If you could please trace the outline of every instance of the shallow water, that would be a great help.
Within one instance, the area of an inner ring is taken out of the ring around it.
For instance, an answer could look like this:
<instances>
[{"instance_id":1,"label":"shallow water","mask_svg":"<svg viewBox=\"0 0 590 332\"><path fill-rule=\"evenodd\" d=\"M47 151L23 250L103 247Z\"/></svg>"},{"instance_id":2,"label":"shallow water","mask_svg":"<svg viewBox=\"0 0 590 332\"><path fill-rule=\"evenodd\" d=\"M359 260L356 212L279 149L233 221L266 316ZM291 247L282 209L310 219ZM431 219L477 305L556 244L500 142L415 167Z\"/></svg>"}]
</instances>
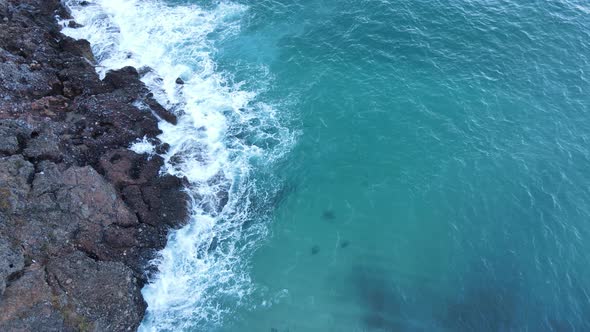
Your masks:
<instances>
[{"instance_id":1,"label":"shallow water","mask_svg":"<svg viewBox=\"0 0 590 332\"><path fill-rule=\"evenodd\" d=\"M96 0L107 16L91 17L83 7L74 17L87 17L86 28L70 34L90 39L106 68L148 65L156 72L143 78L161 99L181 115L180 128L162 124L164 140L173 145L168 171L190 177L195 205L192 224L174 235L158 263L162 274L143 290L150 308L141 330L241 331L590 331L589 161L590 103L590 6L583 1L378 1L374 0L142 1ZM106 33L104 24L89 30L89 22L109 22L120 30ZM179 75L188 82L180 89L172 83ZM223 190L229 190L229 202L223 208ZM100 42L105 35L112 42Z\"/></svg>"}]
</instances>

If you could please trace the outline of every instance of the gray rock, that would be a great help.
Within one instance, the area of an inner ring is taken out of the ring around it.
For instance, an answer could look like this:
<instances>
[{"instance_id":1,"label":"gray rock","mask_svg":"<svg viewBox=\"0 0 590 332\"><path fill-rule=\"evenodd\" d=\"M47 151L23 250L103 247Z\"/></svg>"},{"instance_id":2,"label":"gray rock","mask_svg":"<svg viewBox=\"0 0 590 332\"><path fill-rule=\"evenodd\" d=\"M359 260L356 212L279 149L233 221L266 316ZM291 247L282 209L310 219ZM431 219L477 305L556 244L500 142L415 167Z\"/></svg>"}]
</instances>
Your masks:
<instances>
[{"instance_id":1,"label":"gray rock","mask_svg":"<svg viewBox=\"0 0 590 332\"><path fill-rule=\"evenodd\" d=\"M30 134L30 129L25 126L22 122L11 120L2 120L0 123L0 155L11 155L15 154L19 152L21 148L20 141L24 141Z\"/></svg>"},{"instance_id":2,"label":"gray rock","mask_svg":"<svg viewBox=\"0 0 590 332\"><path fill-rule=\"evenodd\" d=\"M68 313L56 308L57 299L53 294L52 289L47 282L47 277L44 268L38 264L34 264L25 270L23 276L13 282L6 290L0 302L0 331L49 331L54 332L71 331L81 331L80 326L76 327L67 327L63 313Z\"/></svg>"},{"instance_id":3,"label":"gray rock","mask_svg":"<svg viewBox=\"0 0 590 332\"><path fill-rule=\"evenodd\" d=\"M61 311L65 312L66 324L74 327L84 325L88 330L103 331L125 331L130 326L138 326L141 321L146 305L141 296L141 289L133 281L134 277L132 271L122 263L114 262L102 262L91 259L78 251L71 254L50 261L47 266L50 283L57 285L56 297Z\"/></svg>"},{"instance_id":4,"label":"gray rock","mask_svg":"<svg viewBox=\"0 0 590 332\"><path fill-rule=\"evenodd\" d=\"M8 157L0 158L0 212L11 213L15 213L23 209L26 204L26 199L30 189L29 183L34 172L34 166L19 155L15 155Z\"/></svg>"},{"instance_id":5,"label":"gray rock","mask_svg":"<svg viewBox=\"0 0 590 332\"><path fill-rule=\"evenodd\" d=\"M59 84L59 80L53 71L47 70L31 71L28 65L10 62L0 63L0 82L4 82L0 86L0 95L11 95L21 97L26 97L39 98L50 94L54 88L54 84Z\"/></svg>"},{"instance_id":6,"label":"gray rock","mask_svg":"<svg viewBox=\"0 0 590 332\"><path fill-rule=\"evenodd\" d=\"M45 128L39 132L34 132L35 137L29 140L26 147L23 152L24 156L30 159L60 161L62 158L62 153L59 146L60 138L49 128Z\"/></svg>"},{"instance_id":7,"label":"gray rock","mask_svg":"<svg viewBox=\"0 0 590 332\"><path fill-rule=\"evenodd\" d=\"M181 190L185 180L158 174L163 162L158 156L150 159L127 150L131 143L145 136L155 144L158 151L164 151L157 137L160 133L157 116L173 123L177 119L158 103L140 80L137 71L131 67L111 72L101 82L93 66L94 59L88 41L75 41L61 34L54 18L56 14L66 19L71 16L58 0L0 0L0 16L9 19L0 21L0 331L127 331L137 329L146 308L140 290L152 268L148 263L156 251L165 245L168 229L182 225L187 217L187 197Z\"/></svg>"},{"instance_id":8,"label":"gray rock","mask_svg":"<svg viewBox=\"0 0 590 332\"><path fill-rule=\"evenodd\" d=\"M0 296L2 296L6 287L6 283L17 276L17 275L24 267L24 257L21 250L14 245L9 239L3 236L0 236Z\"/></svg>"}]
</instances>

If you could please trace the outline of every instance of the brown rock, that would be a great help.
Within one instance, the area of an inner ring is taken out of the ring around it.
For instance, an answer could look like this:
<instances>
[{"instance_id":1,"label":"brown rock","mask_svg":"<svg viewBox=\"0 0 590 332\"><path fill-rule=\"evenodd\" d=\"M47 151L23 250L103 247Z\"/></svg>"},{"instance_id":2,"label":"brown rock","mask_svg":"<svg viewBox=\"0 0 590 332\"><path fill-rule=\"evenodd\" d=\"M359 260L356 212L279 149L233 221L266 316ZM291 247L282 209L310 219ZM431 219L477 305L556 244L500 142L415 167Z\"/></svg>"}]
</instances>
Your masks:
<instances>
[{"instance_id":1,"label":"brown rock","mask_svg":"<svg viewBox=\"0 0 590 332\"><path fill-rule=\"evenodd\" d=\"M109 72L102 82L95 71L91 48L87 41L77 41L61 35L53 15L69 18L69 12L56 0L0 1L0 16L8 18L0 31L0 331L121 331L136 330L146 308L140 292L146 273L154 272L148 263L156 250L164 246L168 229L183 224L187 213L187 196L180 190L184 180L158 174L163 162L157 155L151 158L127 150L130 144L145 137L153 141L159 152L167 148L158 144L158 120L153 114L175 124L176 118L154 100L133 67Z\"/></svg>"},{"instance_id":2,"label":"brown rock","mask_svg":"<svg viewBox=\"0 0 590 332\"><path fill-rule=\"evenodd\" d=\"M119 187L137 184L144 184L158 176L159 171L163 164L162 158L158 156L149 159L144 155L139 155L132 151L125 149L119 149L110 151L103 155L99 164L101 169L109 181Z\"/></svg>"},{"instance_id":3,"label":"brown rock","mask_svg":"<svg viewBox=\"0 0 590 332\"><path fill-rule=\"evenodd\" d=\"M138 326L141 321L146 306L141 296L140 289L134 281L134 277L132 271L122 263L114 262L103 262L92 260L78 251L71 254L51 260L47 266L48 278L51 284L55 286L55 295L66 324L78 330L113 331L125 331L134 326Z\"/></svg>"},{"instance_id":4,"label":"brown rock","mask_svg":"<svg viewBox=\"0 0 590 332\"><path fill-rule=\"evenodd\" d=\"M66 327L61 311L55 306L57 299L54 295L50 286L47 284L45 270L40 266L35 264L26 269L22 277L12 283L7 289L0 302L0 330L5 331L73 331L74 329Z\"/></svg>"},{"instance_id":5,"label":"brown rock","mask_svg":"<svg viewBox=\"0 0 590 332\"><path fill-rule=\"evenodd\" d=\"M60 112L69 111L68 106L69 99L63 96L59 95L57 96L47 96L37 100L31 103L31 109L38 112L51 110L52 111Z\"/></svg>"}]
</instances>

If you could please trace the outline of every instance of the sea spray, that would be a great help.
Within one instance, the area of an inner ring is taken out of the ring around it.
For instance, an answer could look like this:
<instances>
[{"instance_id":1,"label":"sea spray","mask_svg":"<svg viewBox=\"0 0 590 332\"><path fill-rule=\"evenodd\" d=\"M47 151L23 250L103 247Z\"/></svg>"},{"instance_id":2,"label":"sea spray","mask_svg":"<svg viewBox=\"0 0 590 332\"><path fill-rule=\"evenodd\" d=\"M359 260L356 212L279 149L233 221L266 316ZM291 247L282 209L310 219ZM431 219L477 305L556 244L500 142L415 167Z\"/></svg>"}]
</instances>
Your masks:
<instances>
[{"instance_id":1,"label":"sea spray","mask_svg":"<svg viewBox=\"0 0 590 332\"><path fill-rule=\"evenodd\" d=\"M293 134L280 124L274 108L256 100L258 91L241 90L241 84L230 82L231 74L218 71L214 61L215 41L209 38L213 32L217 41L239 32L241 16L248 10L244 6L224 1L211 8L204 9L195 5L167 5L161 1L111 0L98 0L90 2L65 1L80 28L64 28L63 32L71 37L90 40L97 63L97 71L102 78L108 70L129 66L137 67L142 75L142 80L151 90L159 102L178 116L178 125L160 121L161 141L170 145L169 151L162 156L165 160L164 172L187 178L190 184L186 189L192 199L191 218L186 227L170 233L167 245L154 262L160 272L142 291L149 308L140 331L184 330L196 326L204 327L217 325L252 292L252 287L248 271L248 257L267 232L261 207L277 192L278 184L267 177L263 184L253 178L253 170L265 168L289 149L293 140ZM148 142L140 141L132 147L135 151L149 153ZM181 78L185 84L177 84L177 78ZM265 144L270 139L274 144Z\"/></svg>"}]
</instances>

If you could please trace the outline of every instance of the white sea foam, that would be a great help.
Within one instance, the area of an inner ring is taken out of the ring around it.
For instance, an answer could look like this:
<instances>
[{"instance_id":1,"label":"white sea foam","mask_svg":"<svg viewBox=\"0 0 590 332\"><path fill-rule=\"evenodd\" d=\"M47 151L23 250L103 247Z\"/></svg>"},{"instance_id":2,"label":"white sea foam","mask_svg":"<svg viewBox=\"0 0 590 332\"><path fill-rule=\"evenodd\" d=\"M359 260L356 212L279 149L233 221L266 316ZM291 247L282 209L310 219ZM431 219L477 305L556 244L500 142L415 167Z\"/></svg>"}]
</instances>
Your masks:
<instances>
[{"instance_id":1,"label":"white sea foam","mask_svg":"<svg viewBox=\"0 0 590 332\"><path fill-rule=\"evenodd\" d=\"M195 326L217 325L233 307L228 303L239 303L252 291L245 257L256 245L254 241L267 231L262 222L249 227L241 227L253 219L253 195L265 199L270 188L258 188L252 177L252 162L270 163L288 149L293 138L289 131L279 126L273 108L256 100L256 91L243 91L240 84L231 84L226 73L218 71L212 55L216 52L213 41L208 38L213 32L217 41L240 31L239 20L247 8L230 2L220 2L212 8L204 9L195 5L168 5L160 0L95 0L84 6L73 0L67 0L74 19L84 27L75 29L65 27L63 32L71 37L89 39L98 62L97 71L102 77L109 70L132 65L144 73L142 79L155 95L160 103L178 115L178 125L160 122L161 140L171 146L164 158L166 162L164 172L187 177L191 185L186 189L193 201L190 221L187 226L170 234L168 244L155 263L161 272L142 290L148 305L148 311L140 331L188 330ZM140 141L131 147L139 153L154 153L150 142ZM182 86L175 83L179 76L186 82ZM266 140L272 140L273 144L260 144Z\"/></svg>"},{"instance_id":2,"label":"white sea foam","mask_svg":"<svg viewBox=\"0 0 590 332\"><path fill-rule=\"evenodd\" d=\"M144 138L134 143L128 148L138 154L144 154L153 155L155 152L155 146L149 141L147 137L144 137Z\"/></svg>"}]
</instances>

